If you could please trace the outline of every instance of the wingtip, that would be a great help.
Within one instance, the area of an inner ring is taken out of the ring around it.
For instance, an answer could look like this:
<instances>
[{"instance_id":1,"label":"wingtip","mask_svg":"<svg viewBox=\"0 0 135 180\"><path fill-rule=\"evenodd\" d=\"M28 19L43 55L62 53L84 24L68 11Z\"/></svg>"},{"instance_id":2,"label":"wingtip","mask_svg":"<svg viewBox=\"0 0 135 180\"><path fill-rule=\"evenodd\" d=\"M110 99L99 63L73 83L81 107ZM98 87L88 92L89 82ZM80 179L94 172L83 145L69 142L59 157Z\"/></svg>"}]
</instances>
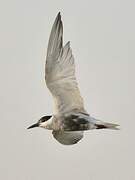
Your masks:
<instances>
[{"instance_id":1,"label":"wingtip","mask_svg":"<svg viewBox=\"0 0 135 180\"><path fill-rule=\"evenodd\" d=\"M70 47L70 41L69 41L65 44L66 48L67 46Z\"/></svg>"},{"instance_id":2,"label":"wingtip","mask_svg":"<svg viewBox=\"0 0 135 180\"><path fill-rule=\"evenodd\" d=\"M61 14L62 13L58 12L57 16L56 16L54 24L59 24L57 23L61 22Z\"/></svg>"},{"instance_id":3,"label":"wingtip","mask_svg":"<svg viewBox=\"0 0 135 180\"><path fill-rule=\"evenodd\" d=\"M61 19L61 12L59 11L57 15L58 19Z\"/></svg>"},{"instance_id":4,"label":"wingtip","mask_svg":"<svg viewBox=\"0 0 135 180\"><path fill-rule=\"evenodd\" d=\"M70 46L70 41L69 42L68 40L67 45Z\"/></svg>"}]
</instances>

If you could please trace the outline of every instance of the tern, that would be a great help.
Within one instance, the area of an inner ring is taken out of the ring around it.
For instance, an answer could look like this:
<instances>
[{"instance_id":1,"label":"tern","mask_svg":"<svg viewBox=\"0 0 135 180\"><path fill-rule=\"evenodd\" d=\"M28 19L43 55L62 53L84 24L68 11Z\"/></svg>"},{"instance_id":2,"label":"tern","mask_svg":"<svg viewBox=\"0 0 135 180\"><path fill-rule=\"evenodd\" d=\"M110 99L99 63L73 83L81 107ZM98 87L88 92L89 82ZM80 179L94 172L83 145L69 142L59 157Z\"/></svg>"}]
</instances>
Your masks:
<instances>
[{"instance_id":1,"label":"tern","mask_svg":"<svg viewBox=\"0 0 135 180\"><path fill-rule=\"evenodd\" d=\"M52 133L55 139L62 144L67 145L71 145L75 144L83 138L84 131L88 130L99 129L118 129L116 124L104 122L93 117L85 110L84 105L83 99L80 94L75 74L75 62L70 45L70 42L67 42L63 47L63 25L60 12L59 12L54 22L50 35L47 51L45 70L45 78L46 84L52 95L54 100L54 110L53 115L44 116L40 118L38 122L27 128L29 129L36 127L46 128L44 129L52 130Z\"/></svg>"}]
</instances>

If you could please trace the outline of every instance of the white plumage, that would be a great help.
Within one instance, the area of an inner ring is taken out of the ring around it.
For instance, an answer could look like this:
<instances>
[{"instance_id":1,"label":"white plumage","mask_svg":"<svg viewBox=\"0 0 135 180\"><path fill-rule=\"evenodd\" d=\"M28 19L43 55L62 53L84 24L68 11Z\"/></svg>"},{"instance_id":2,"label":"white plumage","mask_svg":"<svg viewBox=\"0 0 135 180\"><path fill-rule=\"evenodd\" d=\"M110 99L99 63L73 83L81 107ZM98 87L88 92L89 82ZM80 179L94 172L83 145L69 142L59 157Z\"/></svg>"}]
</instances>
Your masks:
<instances>
[{"instance_id":1,"label":"white plumage","mask_svg":"<svg viewBox=\"0 0 135 180\"><path fill-rule=\"evenodd\" d=\"M117 129L116 124L108 123L98 120L90 116L86 111L84 107L83 98L81 97L75 75L75 63L74 59L70 45L70 42L67 42L65 46L63 46L63 26L60 13L58 13L52 28L49 40L47 52L45 71L45 76L46 84L50 91L53 97L54 101L54 110L53 115L49 116L45 116L40 119L37 123L28 128L38 127L42 127L51 130L53 130L52 133L55 139L61 143L67 145L75 144L81 139L83 138L83 133L85 130L96 129L101 129L105 128L110 129Z\"/></svg>"}]
</instances>

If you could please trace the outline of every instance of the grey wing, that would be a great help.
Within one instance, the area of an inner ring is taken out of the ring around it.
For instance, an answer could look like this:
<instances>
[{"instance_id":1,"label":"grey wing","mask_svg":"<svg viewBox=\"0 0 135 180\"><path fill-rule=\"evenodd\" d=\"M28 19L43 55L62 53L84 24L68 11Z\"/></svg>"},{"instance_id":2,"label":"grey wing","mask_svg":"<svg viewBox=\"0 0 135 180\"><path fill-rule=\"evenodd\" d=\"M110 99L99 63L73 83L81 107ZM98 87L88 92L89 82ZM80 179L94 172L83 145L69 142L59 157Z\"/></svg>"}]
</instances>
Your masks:
<instances>
[{"instance_id":1,"label":"grey wing","mask_svg":"<svg viewBox=\"0 0 135 180\"><path fill-rule=\"evenodd\" d=\"M75 144L83 138L83 131L72 131L68 132L64 131L53 131L52 133L54 138L60 143L66 145L71 145Z\"/></svg>"},{"instance_id":2,"label":"grey wing","mask_svg":"<svg viewBox=\"0 0 135 180\"><path fill-rule=\"evenodd\" d=\"M47 52L46 62L45 73L45 77L47 86L51 92L54 99L55 105L54 114L55 112L55 114L68 112L74 109L76 109L82 112L86 112L84 109L83 98L82 100L78 86L75 75L75 65L74 58L72 54L72 51L70 47L70 43L68 42L63 48L63 27L60 13L59 13L56 18L51 31Z\"/></svg>"}]
</instances>

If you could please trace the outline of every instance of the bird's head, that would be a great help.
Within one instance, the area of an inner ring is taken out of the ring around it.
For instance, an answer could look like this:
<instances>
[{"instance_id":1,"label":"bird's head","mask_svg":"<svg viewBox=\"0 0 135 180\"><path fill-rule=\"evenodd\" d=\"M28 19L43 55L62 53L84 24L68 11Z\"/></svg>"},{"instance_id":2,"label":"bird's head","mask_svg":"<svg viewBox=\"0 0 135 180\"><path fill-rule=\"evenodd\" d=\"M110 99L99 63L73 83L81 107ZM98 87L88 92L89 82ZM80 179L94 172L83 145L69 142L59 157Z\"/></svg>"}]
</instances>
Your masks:
<instances>
[{"instance_id":1,"label":"bird's head","mask_svg":"<svg viewBox=\"0 0 135 180\"><path fill-rule=\"evenodd\" d=\"M47 128L48 123L49 119L51 119L52 116L44 116L38 120L38 122L28 127L27 129L35 128L36 127L40 127Z\"/></svg>"}]
</instances>

